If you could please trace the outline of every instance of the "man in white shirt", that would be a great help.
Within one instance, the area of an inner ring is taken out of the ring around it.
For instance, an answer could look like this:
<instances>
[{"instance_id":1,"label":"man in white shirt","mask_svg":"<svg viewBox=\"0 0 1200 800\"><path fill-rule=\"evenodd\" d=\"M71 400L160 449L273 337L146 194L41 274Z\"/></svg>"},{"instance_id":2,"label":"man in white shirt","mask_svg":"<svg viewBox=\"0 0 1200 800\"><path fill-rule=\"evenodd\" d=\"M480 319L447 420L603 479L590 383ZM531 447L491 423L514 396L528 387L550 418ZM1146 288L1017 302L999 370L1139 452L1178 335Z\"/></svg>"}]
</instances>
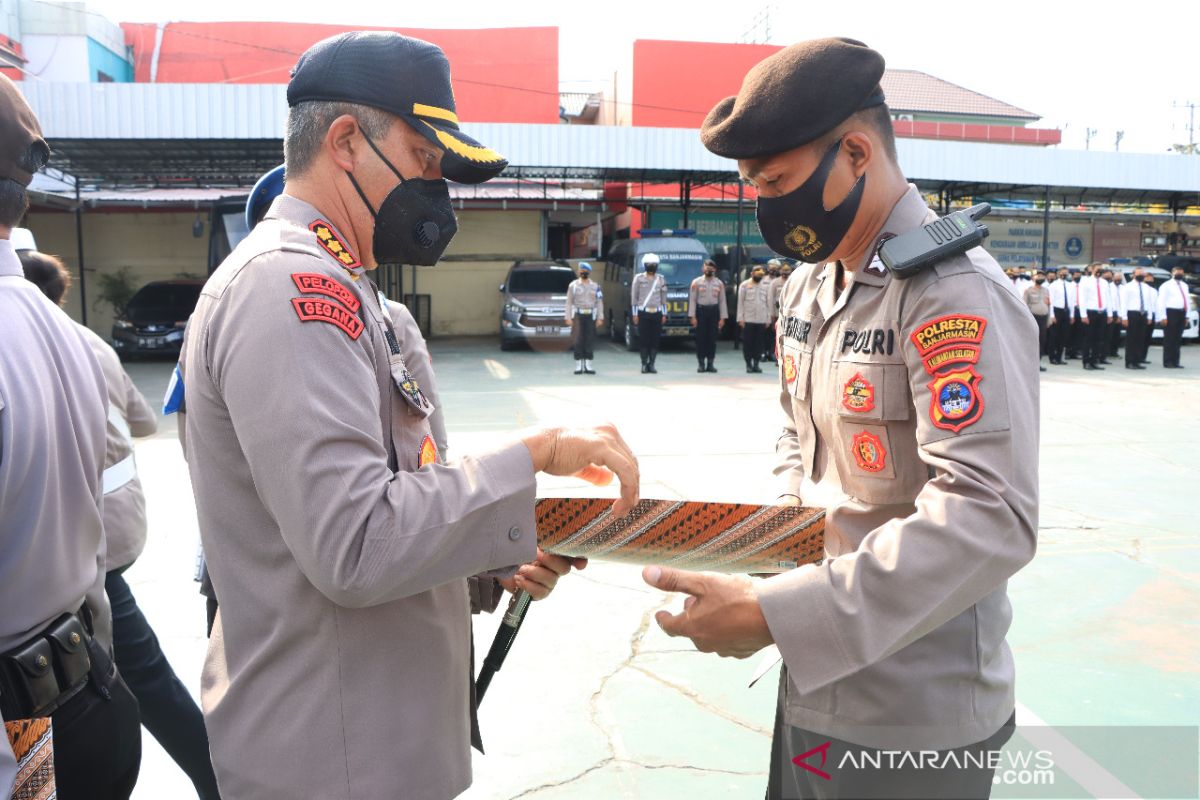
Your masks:
<instances>
[{"instance_id":1,"label":"man in white shirt","mask_svg":"<svg viewBox=\"0 0 1200 800\"><path fill-rule=\"evenodd\" d=\"M1176 267L1172 273L1172 280L1165 283L1160 289L1157 304L1157 314L1160 326L1165 327L1163 345L1163 367L1181 369L1180 358L1180 349L1189 305L1188 288L1183 278L1184 274L1182 268Z\"/></svg>"},{"instance_id":2,"label":"man in white shirt","mask_svg":"<svg viewBox=\"0 0 1200 800\"><path fill-rule=\"evenodd\" d=\"M1079 297L1081 321L1086 327L1086 342L1083 355L1083 367L1088 370L1100 370L1104 368L1102 364L1109 364L1106 358L1107 328L1112 305L1110 284L1103 281L1100 264L1089 265L1091 272L1083 277L1079 285Z\"/></svg>"},{"instance_id":3,"label":"man in white shirt","mask_svg":"<svg viewBox=\"0 0 1200 800\"><path fill-rule=\"evenodd\" d=\"M1145 329L1142 350L1142 358L1139 363L1143 366L1147 366L1151 363L1148 357L1150 347L1153 340L1153 334L1158 318L1157 307L1159 292L1155 285L1155 277L1147 273L1144 286L1148 294L1148 317Z\"/></svg>"},{"instance_id":4,"label":"man in white shirt","mask_svg":"<svg viewBox=\"0 0 1200 800\"><path fill-rule=\"evenodd\" d=\"M1122 272L1105 270L1104 278L1109 282L1111 303L1109 325L1109 346L1108 353L1109 357L1114 358L1118 357L1121 341L1121 321L1122 317L1121 298L1121 293L1125 283L1124 276Z\"/></svg>"},{"instance_id":5,"label":"man in white shirt","mask_svg":"<svg viewBox=\"0 0 1200 800\"><path fill-rule=\"evenodd\" d=\"M1144 285L1145 271L1139 268L1134 271L1133 280L1123 285L1120 292L1120 306L1121 324L1126 332L1125 368L1130 369L1144 369L1141 363L1145 355L1146 328L1153 311L1148 288Z\"/></svg>"},{"instance_id":6,"label":"man in white shirt","mask_svg":"<svg viewBox=\"0 0 1200 800\"><path fill-rule=\"evenodd\" d=\"M1064 365L1064 350L1068 345L1068 339L1071 333L1071 319L1074 308L1075 287L1069 279L1069 271L1065 268L1060 268L1048 285L1051 299L1051 320L1049 332L1048 352L1051 365Z\"/></svg>"}]
</instances>

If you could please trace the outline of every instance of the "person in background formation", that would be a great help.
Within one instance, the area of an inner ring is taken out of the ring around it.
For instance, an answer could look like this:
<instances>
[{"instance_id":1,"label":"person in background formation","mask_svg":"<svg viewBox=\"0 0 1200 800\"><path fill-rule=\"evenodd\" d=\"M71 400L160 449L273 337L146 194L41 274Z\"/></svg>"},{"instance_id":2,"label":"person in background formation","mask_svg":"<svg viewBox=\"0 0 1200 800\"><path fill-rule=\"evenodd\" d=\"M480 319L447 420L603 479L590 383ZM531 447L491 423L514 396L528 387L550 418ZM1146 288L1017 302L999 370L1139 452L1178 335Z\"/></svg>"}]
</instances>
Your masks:
<instances>
[{"instance_id":1,"label":"person in background formation","mask_svg":"<svg viewBox=\"0 0 1200 800\"><path fill-rule=\"evenodd\" d=\"M1091 264L1089 274L1079 283L1081 320L1086 327L1086 342L1083 363L1084 370L1103 370L1105 365L1110 363L1106 358L1108 337L1107 328L1112 306L1111 282L1103 279L1100 264Z\"/></svg>"},{"instance_id":2,"label":"person in background formation","mask_svg":"<svg viewBox=\"0 0 1200 800\"><path fill-rule=\"evenodd\" d=\"M580 262L578 277L568 286L565 310L566 322L573 328L574 340L575 374L595 374L592 361L594 357L593 349L597 331L603 322L603 295L600 285L591 280L591 265L587 262Z\"/></svg>"},{"instance_id":3,"label":"person in background formation","mask_svg":"<svg viewBox=\"0 0 1200 800\"><path fill-rule=\"evenodd\" d=\"M1050 314L1051 310L1051 300L1050 291L1045 286L1045 273L1039 270L1035 274L1032 284L1025 289L1023 295L1023 301L1029 309L1038 325L1039 345L1039 370L1045 372L1046 368L1040 365L1040 361L1046 350L1047 328L1054 321Z\"/></svg>"},{"instance_id":4,"label":"person in background formation","mask_svg":"<svg viewBox=\"0 0 1200 800\"><path fill-rule=\"evenodd\" d=\"M1013 279L1014 288L1018 298L1023 298L1025 290L1029 288L1034 283L1031 279L1029 270L1024 268L1014 270L1014 281Z\"/></svg>"},{"instance_id":5,"label":"person in background formation","mask_svg":"<svg viewBox=\"0 0 1200 800\"><path fill-rule=\"evenodd\" d=\"M1159 289L1156 311L1160 325L1164 328L1162 363L1165 368L1183 369L1180 359L1182 336L1189 307L1189 298L1188 287L1184 280L1184 271L1177 266L1172 272L1172 279L1168 281Z\"/></svg>"},{"instance_id":6,"label":"person in background formation","mask_svg":"<svg viewBox=\"0 0 1200 800\"><path fill-rule=\"evenodd\" d=\"M1153 304L1150 297L1150 291L1145 285L1145 271L1138 267L1133 274L1133 280L1123 285L1120 296L1121 327L1125 330L1125 368L1130 369L1144 369L1142 363L1146 354L1144 348L1146 340L1145 333L1149 322L1153 315Z\"/></svg>"},{"instance_id":7,"label":"person in background formation","mask_svg":"<svg viewBox=\"0 0 1200 800\"><path fill-rule=\"evenodd\" d=\"M641 353L642 373L657 373L655 363L663 325L667 318L667 289L666 282L657 272L660 260L655 253L646 253L642 259L643 271L634 277L631 288L632 314L633 323L637 329Z\"/></svg>"},{"instance_id":8,"label":"person in background formation","mask_svg":"<svg viewBox=\"0 0 1200 800\"><path fill-rule=\"evenodd\" d=\"M689 295L690 323L695 332L696 350L699 373L716 373L715 360L717 336L723 328L728 315L725 285L717 276L717 267L715 261L708 259L703 264L703 275L694 279L690 284Z\"/></svg>"},{"instance_id":9,"label":"person in background formation","mask_svg":"<svg viewBox=\"0 0 1200 800\"><path fill-rule=\"evenodd\" d=\"M1072 308L1072 317L1071 332L1069 338L1066 358L1070 360L1079 359L1086 361L1086 339L1087 327L1083 321L1084 314L1081 308L1081 283L1084 276L1090 273L1090 266L1085 266L1084 271L1076 272L1071 276L1071 285L1066 288L1070 293Z\"/></svg>"},{"instance_id":10,"label":"person in background formation","mask_svg":"<svg viewBox=\"0 0 1200 800\"><path fill-rule=\"evenodd\" d=\"M1149 351L1153 341L1153 333L1159 320L1157 312L1158 296L1158 290L1155 285L1156 281L1152 274L1147 273L1144 284L1148 294L1148 307L1149 315L1145 329L1143 342L1141 350L1142 357L1139 363L1144 366L1150 366Z\"/></svg>"},{"instance_id":11,"label":"person in background formation","mask_svg":"<svg viewBox=\"0 0 1200 800\"><path fill-rule=\"evenodd\" d=\"M768 260L767 275L762 283L768 288L771 319L767 322L767 330L764 335L762 360L772 363L777 363L775 352L775 340L771 333L778 317L778 293L782 285L782 261L777 258Z\"/></svg>"},{"instance_id":12,"label":"person in background formation","mask_svg":"<svg viewBox=\"0 0 1200 800\"><path fill-rule=\"evenodd\" d=\"M1106 271L1110 283L1112 303L1109 324L1109 331L1108 356L1113 359L1120 355L1121 338L1123 329L1121 322L1123 311L1121 304L1122 291L1126 283L1123 273L1117 270Z\"/></svg>"},{"instance_id":13,"label":"person in background formation","mask_svg":"<svg viewBox=\"0 0 1200 800\"><path fill-rule=\"evenodd\" d=\"M747 373L761 373L760 360L764 348L763 341L772 316L770 305L771 291L764 281L765 269L757 264L752 270L751 277L740 285L738 290L737 321L742 331L743 353Z\"/></svg>"},{"instance_id":14,"label":"person in background formation","mask_svg":"<svg viewBox=\"0 0 1200 800\"><path fill-rule=\"evenodd\" d=\"M1051 299L1051 316L1049 332L1048 349L1049 360L1052 365L1064 365L1064 352L1071 330L1071 318L1073 310L1074 293L1067 268L1060 268L1054 275L1054 279L1047 284Z\"/></svg>"},{"instance_id":15,"label":"person in background formation","mask_svg":"<svg viewBox=\"0 0 1200 800\"><path fill-rule=\"evenodd\" d=\"M106 549L102 513L108 398L104 374L79 327L27 280L9 237L28 209L27 186L50 159L50 149L26 100L8 77L0 76L0 457L0 711L6 735L0 742L0 797L41 798L57 793L59 800L105 800L130 797L142 759L138 705L113 663L110 607L104 590Z\"/></svg>"}]
</instances>

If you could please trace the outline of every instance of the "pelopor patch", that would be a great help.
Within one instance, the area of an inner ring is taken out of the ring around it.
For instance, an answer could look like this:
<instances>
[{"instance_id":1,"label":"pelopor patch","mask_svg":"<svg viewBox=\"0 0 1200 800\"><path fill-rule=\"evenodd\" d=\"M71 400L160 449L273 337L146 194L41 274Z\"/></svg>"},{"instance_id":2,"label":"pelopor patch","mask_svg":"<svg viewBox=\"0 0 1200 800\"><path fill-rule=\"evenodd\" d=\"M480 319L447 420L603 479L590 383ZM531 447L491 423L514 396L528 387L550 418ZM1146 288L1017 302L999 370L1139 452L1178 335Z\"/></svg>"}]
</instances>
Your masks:
<instances>
[{"instance_id":1,"label":"pelopor patch","mask_svg":"<svg viewBox=\"0 0 1200 800\"><path fill-rule=\"evenodd\" d=\"M301 292L308 293L321 294L339 301L348 308L350 312L357 313L361 304L352 291L338 281L326 275L315 273L291 273L292 280Z\"/></svg>"}]
</instances>

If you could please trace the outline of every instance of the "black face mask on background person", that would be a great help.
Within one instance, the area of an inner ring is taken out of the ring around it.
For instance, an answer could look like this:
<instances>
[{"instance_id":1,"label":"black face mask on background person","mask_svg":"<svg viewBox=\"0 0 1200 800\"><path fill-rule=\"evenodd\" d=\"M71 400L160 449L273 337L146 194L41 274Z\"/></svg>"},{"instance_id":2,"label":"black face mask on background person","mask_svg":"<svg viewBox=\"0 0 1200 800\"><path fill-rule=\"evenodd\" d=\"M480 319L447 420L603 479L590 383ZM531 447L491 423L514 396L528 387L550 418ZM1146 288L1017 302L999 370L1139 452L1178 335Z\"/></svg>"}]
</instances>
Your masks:
<instances>
[{"instance_id":1,"label":"black face mask on background person","mask_svg":"<svg viewBox=\"0 0 1200 800\"><path fill-rule=\"evenodd\" d=\"M1184 277L1183 273L1178 273L1173 275L1173 279L1180 281L1182 281Z\"/></svg>"},{"instance_id":2,"label":"black face mask on background person","mask_svg":"<svg viewBox=\"0 0 1200 800\"><path fill-rule=\"evenodd\" d=\"M657 272L657 265L647 265L645 268L645 272L652 275Z\"/></svg>"},{"instance_id":3,"label":"black face mask on background person","mask_svg":"<svg viewBox=\"0 0 1200 800\"><path fill-rule=\"evenodd\" d=\"M832 209L825 210L823 198L825 187L841 147L840 139L832 144L811 176L795 190L779 197L758 197L756 217L760 230L766 242L775 253L804 262L816 264L827 260L846 235L855 218L862 199L866 176L862 175L844 199Z\"/></svg>"},{"instance_id":4,"label":"black face mask on background person","mask_svg":"<svg viewBox=\"0 0 1200 800\"><path fill-rule=\"evenodd\" d=\"M1073 276L1073 282L1074 282L1078 283L1082 277L1078 274L1077 274Z\"/></svg>"},{"instance_id":5,"label":"black face mask on background person","mask_svg":"<svg viewBox=\"0 0 1200 800\"><path fill-rule=\"evenodd\" d=\"M1045 278L1036 278L1034 281L1035 284L1040 286L1041 285L1045 282Z\"/></svg>"},{"instance_id":6,"label":"black face mask on background person","mask_svg":"<svg viewBox=\"0 0 1200 800\"><path fill-rule=\"evenodd\" d=\"M1134 280L1138 282L1144 282L1145 278L1145 276L1141 275L1136 275L1138 276L1134 276Z\"/></svg>"},{"instance_id":7,"label":"black face mask on background person","mask_svg":"<svg viewBox=\"0 0 1200 800\"><path fill-rule=\"evenodd\" d=\"M705 271L704 269L704 276L709 278L714 277L716 273L715 270L710 270L706 269Z\"/></svg>"},{"instance_id":8,"label":"black face mask on background person","mask_svg":"<svg viewBox=\"0 0 1200 800\"><path fill-rule=\"evenodd\" d=\"M760 274L754 274L756 275L752 275L752 280L757 283L762 281L764 276Z\"/></svg>"},{"instance_id":9,"label":"black face mask on background person","mask_svg":"<svg viewBox=\"0 0 1200 800\"><path fill-rule=\"evenodd\" d=\"M458 228L445 179L431 180L420 178L405 179L364 131L364 138L375 153L399 179L400 183L385 197L378 210L373 208L352 173L346 172L355 189L374 218L373 251L376 262L382 264L403 264L421 266L433 266L440 259Z\"/></svg>"}]
</instances>

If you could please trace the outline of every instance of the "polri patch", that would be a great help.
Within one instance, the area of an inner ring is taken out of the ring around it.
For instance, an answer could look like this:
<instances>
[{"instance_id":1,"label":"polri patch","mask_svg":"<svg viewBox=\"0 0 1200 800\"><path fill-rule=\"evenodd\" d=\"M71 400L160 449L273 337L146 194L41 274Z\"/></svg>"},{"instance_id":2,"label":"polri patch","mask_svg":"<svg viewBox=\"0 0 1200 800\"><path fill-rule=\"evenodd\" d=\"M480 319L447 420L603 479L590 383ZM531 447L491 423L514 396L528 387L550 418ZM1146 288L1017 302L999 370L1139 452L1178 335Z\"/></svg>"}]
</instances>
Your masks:
<instances>
[{"instance_id":1,"label":"polri patch","mask_svg":"<svg viewBox=\"0 0 1200 800\"><path fill-rule=\"evenodd\" d=\"M348 335L351 340L356 340L364 330L364 323L353 313L336 301L302 297L298 297L291 300L294 310L302 322L319 321L334 325Z\"/></svg>"},{"instance_id":2,"label":"polri patch","mask_svg":"<svg viewBox=\"0 0 1200 800\"><path fill-rule=\"evenodd\" d=\"M360 301L350 290L338 281L325 275L314 273L293 273L291 277L300 292L321 294L338 300L353 313L357 313L360 307Z\"/></svg>"},{"instance_id":3,"label":"polri patch","mask_svg":"<svg viewBox=\"0 0 1200 800\"><path fill-rule=\"evenodd\" d=\"M977 346L967 344L959 345L955 344L935 351L928 355L924 360L925 369L931 375L936 374L942 367L952 364L977 364L979 359L981 349Z\"/></svg>"},{"instance_id":4,"label":"polri patch","mask_svg":"<svg viewBox=\"0 0 1200 800\"><path fill-rule=\"evenodd\" d=\"M967 343L979 345L982 341L987 321L981 317L966 315L946 315L923 323L914 330L910 337L922 359L937 350L952 344Z\"/></svg>"},{"instance_id":5,"label":"polri patch","mask_svg":"<svg viewBox=\"0 0 1200 800\"><path fill-rule=\"evenodd\" d=\"M347 270L359 267L361 263L334 231L333 226L323 220L318 219L309 224L309 230L314 233L319 244Z\"/></svg>"},{"instance_id":6,"label":"polri patch","mask_svg":"<svg viewBox=\"0 0 1200 800\"><path fill-rule=\"evenodd\" d=\"M430 435L426 435L422 441L421 445L418 452L417 464L418 470L428 464L435 463L438 458L438 452L436 444Z\"/></svg>"},{"instance_id":7,"label":"polri patch","mask_svg":"<svg viewBox=\"0 0 1200 800\"><path fill-rule=\"evenodd\" d=\"M930 417L934 426L957 433L978 421L982 416L984 409L984 399L978 387L983 378L970 366L965 368L937 374L928 385L931 395Z\"/></svg>"},{"instance_id":8,"label":"polri patch","mask_svg":"<svg viewBox=\"0 0 1200 800\"><path fill-rule=\"evenodd\" d=\"M853 436L852 443L852 452L858 467L865 471L874 473L882 471L885 467L887 454L880 437L869 432L864 431Z\"/></svg>"},{"instance_id":9,"label":"polri patch","mask_svg":"<svg viewBox=\"0 0 1200 800\"><path fill-rule=\"evenodd\" d=\"M861 373L857 373L847 381L843 388L842 397L842 406L851 412L862 413L869 412L875 408L875 387Z\"/></svg>"}]
</instances>

